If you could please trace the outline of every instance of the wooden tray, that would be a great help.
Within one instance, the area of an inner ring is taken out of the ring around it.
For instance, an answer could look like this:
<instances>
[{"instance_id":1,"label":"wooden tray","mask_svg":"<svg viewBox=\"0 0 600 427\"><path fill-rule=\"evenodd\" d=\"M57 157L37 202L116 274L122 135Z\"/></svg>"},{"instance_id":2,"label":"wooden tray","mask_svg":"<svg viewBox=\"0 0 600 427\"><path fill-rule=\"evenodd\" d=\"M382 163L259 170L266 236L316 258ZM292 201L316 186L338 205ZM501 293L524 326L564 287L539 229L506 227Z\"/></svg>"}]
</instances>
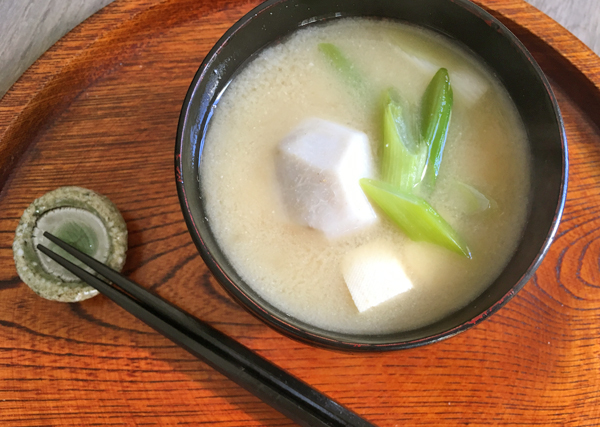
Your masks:
<instances>
[{"instance_id":1,"label":"wooden tray","mask_svg":"<svg viewBox=\"0 0 600 427\"><path fill-rule=\"evenodd\" d=\"M532 281L497 314L469 331L441 343L407 351L368 355L339 354L306 346L279 335L246 313L224 293L205 268L186 230L176 194L173 166L174 143L178 116L186 90L204 55L231 24L257 4L257 0L128 0L113 3L72 31L33 65L0 102L0 424L14 426L63 425L154 425L285 426L293 423L102 297L71 305L46 301L36 296L17 277L10 248L19 217L33 199L62 185L80 185L104 193L117 204L129 225L130 247L125 273L213 325L380 426L415 425L593 425L600 419L600 219L600 83L600 59L559 25L521 0L478 0L521 38L552 80L565 119L571 162L568 202L557 240Z\"/></svg>"}]
</instances>

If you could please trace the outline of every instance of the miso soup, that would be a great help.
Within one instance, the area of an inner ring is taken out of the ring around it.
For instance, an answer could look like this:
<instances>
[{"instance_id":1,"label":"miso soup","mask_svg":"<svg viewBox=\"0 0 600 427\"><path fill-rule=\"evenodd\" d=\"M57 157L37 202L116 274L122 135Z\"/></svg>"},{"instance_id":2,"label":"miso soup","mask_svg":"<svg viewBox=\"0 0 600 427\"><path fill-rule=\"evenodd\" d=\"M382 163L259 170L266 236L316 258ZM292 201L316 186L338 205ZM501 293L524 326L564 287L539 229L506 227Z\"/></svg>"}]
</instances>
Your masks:
<instances>
[{"instance_id":1,"label":"miso soup","mask_svg":"<svg viewBox=\"0 0 600 427\"><path fill-rule=\"evenodd\" d=\"M282 42L265 49L242 70L223 93L210 122L200 166L200 177L209 224L221 247L236 270L257 293L284 312L300 320L328 330L350 333L384 333L418 328L460 309L481 294L502 271L518 244L526 220L530 188L528 144L524 128L511 99L491 72L471 53L441 35L406 24L368 19L343 19L298 30ZM435 187L423 197L470 245L472 260L430 243L412 241L382 215L375 224L338 239L327 239L322 232L295 223L283 206L277 180L275 160L279 142L300 122L314 116L367 133L376 162L382 133L377 100L382 92L392 86L410 103L417 106L426 87L439 67L448 69L454 94L454 105L443 158ZM413 288L382 304L359 313L342 276L341 263L345 253L375 240L382 240L395 249L413 283ZM354 90L334 72L317 45L330 42L343 51L368 82L368 90ZM494 203L488 210L470 212L457 196L457 184L474 187Z\"/></svg>"}]
</instances>

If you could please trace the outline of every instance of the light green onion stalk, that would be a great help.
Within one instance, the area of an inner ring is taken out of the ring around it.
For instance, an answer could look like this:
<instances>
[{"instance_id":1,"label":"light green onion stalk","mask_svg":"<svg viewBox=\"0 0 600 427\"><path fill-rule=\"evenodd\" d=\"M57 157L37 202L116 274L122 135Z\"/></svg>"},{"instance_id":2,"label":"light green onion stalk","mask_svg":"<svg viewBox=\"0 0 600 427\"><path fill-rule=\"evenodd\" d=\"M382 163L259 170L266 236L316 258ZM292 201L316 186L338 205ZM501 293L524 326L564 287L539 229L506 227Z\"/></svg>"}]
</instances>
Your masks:
<instances>
[{"instance_id":1,"label":"light green onion stalk","mask_svg":"<svg viewBox=\"0 0 600 427\"><path fill-rule=\"evenodd\" d=\"M403 192L411 192L415 186L421 182L427 157L427 146L421 143L412 112L411 106L398 95L392 88L384 92L383 103L383 130L381 152L381 179L386 182L395 186Z\"/></svg>"},{"instance_id":2,"label":"light green onion stalk","mask_svg":"<svg viewBox=\"0 0 600 427\"><path fill-rule=\"evenodd\" d=\"M318 46L319 51L322 53L339 75L343 78L350 87L359 92L365 91L365 82L360 72L336 45L329 43L320 43Z\"/></svg>"},{"instance_id":3,"label":"light green onion stalk","mask_svg":"<svg viewBox=\"0 0 600 427\"><path fill-rule=\"evenodd\" d=\"M441 68L434 76L427 88L423 96L421 106L421 136L429 151L426 169L425 173L424 182L429 188L433 188L438 175L442 160L443 152L447 137L453 104L453 94L448 72L445 68Z\"/></svg>"},{"instance_id":4,"label":"light green onion stalk","mask_svg":"<svg viewBox=\"0 0 600 427\"><path fill-rule=\"evenodd\" d=\"M460 255L471 258L471 251L467 245L453 228L424 200L411 194L403 192L396 187L387 183L366 178L362 178L360 182L361 187L369 199L381 209L389 219L401 229L411 240L430 242L450 250Z\"/></svg>"}]
</instances>

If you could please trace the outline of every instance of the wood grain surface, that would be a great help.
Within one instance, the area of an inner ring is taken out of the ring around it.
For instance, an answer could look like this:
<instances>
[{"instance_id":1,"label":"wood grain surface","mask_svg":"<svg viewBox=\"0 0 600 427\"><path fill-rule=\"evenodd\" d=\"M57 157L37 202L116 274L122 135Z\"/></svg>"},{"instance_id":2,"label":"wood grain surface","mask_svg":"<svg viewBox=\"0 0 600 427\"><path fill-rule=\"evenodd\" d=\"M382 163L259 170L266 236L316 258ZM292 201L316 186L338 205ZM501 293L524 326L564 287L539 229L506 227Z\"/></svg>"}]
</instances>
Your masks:
<instances>
[{"instance_id":1,"label":"wood grain surface","mask_svg":"<svg viewBox=\"0 0 600 427\"><path fill-rule=\"evenodd\" d=\"M553 82L565 120L571 161L568 201L556 241L537 273L521 292L494 316L468 331L441 343L406 351L377 354L344 354L313 348L285 338L254 319L230 299L207 272L187 232L177 199L173 168L173 152L178 115L186 90L204 55L232 23L256 5L257 1L134 0L114 2L63 38L34 64L0 102L0 395L0 426L137 426L148 425L289 426L291 422L101 296L76 304L55 303L38 298L17 277L12 258L11 244L20 215L33 199L61 185L80 185L108 195L120 209L129 227L130 248L124 273L226 333L378 425L548 425L597 426L600 414L600 179L600 59L564 29L521 0L480 0L481 4L510 26L531 50Z\"/></svg>"},{"instance_id":2,"label":"wood grain surface","mask_svg":"<svg viewBox=\"0 0 600 427\"><path fill-rule=\"evenodd\" d=\"M0 99L18 78L35 60L61 37L96 11L114 0L0 0L0 70ZM598 54L600 54L600 10L597 0L526 0L557 21L585 43Z\"/></svg>"},{"instance_id":3,"label":"wood grain surface","mask_svg":"<svg viewBox=\"0 0 600 427\"><path fill-rule=\"evenodd\" d=\"M561 0L525 0L546 14L557 21L575 35L596 53L600 55L600 5L597 0L573 0L569 1Z\"/></svg>"},{"instance_id":4,"label":"wood grain surface","mask_svg":"<svg viewBox=\"0 0 600 427\"><path fill-rule=\"evenodd\" d=\"M2 72L0 76L0 99L18 78L37 58L70 30L113 0L0 0L0 68Z\"/></svg>"}]
</instances>

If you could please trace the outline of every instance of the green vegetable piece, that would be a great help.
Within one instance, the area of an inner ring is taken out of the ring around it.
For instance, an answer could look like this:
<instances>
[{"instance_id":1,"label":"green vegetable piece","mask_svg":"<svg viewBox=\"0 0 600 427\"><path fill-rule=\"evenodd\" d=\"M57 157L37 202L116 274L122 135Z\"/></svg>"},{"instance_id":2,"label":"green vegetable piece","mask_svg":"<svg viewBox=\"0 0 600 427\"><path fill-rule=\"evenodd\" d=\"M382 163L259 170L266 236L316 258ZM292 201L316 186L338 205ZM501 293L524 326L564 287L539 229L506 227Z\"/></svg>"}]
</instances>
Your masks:
<instances>
[{"instance_id":1,"label":"green vegetable piece","mask_svg":"<svg viewBox=\"0 0 600 427\"><path fill-rule=\"evenodd\" d=\"M455 181L454 184L456 203L456 208L466 214L471 215L497 208L497 204L495 200L485 195L475 188L469 185L459 181Z\"/></svg>"},{"instance_id":2,"label":"green vegetable piece","mask_svg":"<svg viewBox=\"0 0 600 427\"><path fill-rule=\"evenodd\" d=\"M405 101L393 90L389 89L384 93L383 106L383 133L381 155L381 179L390 184L397 186L400 191L411 192L414 187L421 182L427 157L427 146L418 139L418 131L414 129L416 121L413 116L411 106Z\"/></svg>"},{"instance_id":3,"label":"green vegetable piece","mask_svg":"<svg viewBox=\"0 0 600 427\"><path fill-rule=\"evenodd\" d=\"M468 258L472 258L470 249L458 234L425 200L398 190L394 186L384 182L363 178L360 182L361 187L370 200L382 210L390 220L394 223L411 239L415 241L425 241L436 244Z\"/></svg>"},{"instance_id":4,"label":"green vegetable piece","mask_svg":"<svg viewBox=\"0 0 600 427\"><path fill-rule=\"evenodd\" d=\"M328 59L331 64L347 83L355 89L355 90L362 91L365 85L363 78L352 62L348 59L338 47L330 43L320 43L318 46L319 51Z\"/></svg>"},{"instance_id":5,"label":"green vegetable piece","mask_svg":"<svg viewBox=\"0 0 600 427\"><path fill-rule=\"evenodd\" d=\"M422 99L421 110L421 135L423 140L428 147L429 151L424 181L427 186L433 187L438 176L443 154L444 147L446 142L453 104L453 93L448 72L445 68L441 68L435 75L426 89Z\"/></svg>"}]
</instances>

